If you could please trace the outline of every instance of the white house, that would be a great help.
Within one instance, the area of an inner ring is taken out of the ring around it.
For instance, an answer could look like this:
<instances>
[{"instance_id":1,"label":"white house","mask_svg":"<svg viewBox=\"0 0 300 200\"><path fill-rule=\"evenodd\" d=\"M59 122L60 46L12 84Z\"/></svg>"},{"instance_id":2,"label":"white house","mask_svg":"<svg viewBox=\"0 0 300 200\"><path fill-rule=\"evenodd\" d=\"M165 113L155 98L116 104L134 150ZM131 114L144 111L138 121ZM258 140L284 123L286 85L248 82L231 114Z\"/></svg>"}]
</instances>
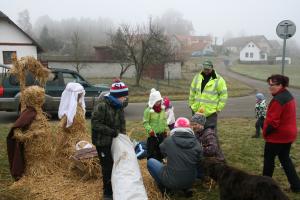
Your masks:
<instances>
[{"instance_id":1,"label":"white house","mask_svg":"<svg viewBox=\"0 0 300 200\"><path fill-rule=\"evenodd\" d=\"M248 43L241 49L240 54L240 61L245 62L262 62L267 61L268 57L267 51L266 53L260 46L259 46L252 41L251 41Z\"/></svg>"},{"instance_id":2,"label":"white house","mask_svg":"<svg viewBox=\"0 0 300 200\"><path fill-rule=\"evenodd\" d=\"M36 58L37 58L37 54L41 52L42 48L38 45L36 41L33 39L19 27L10 19L3 13L0 10L0 64L11 65L11 55L16 52L17 57L20 58L26 56L32 56Z\"/></svg>"},{"instance_id":3,"label":"white house","mask_svg":"<svg viewBox=\"0 0 300 200\"><path fill-rule=\"evenodd\" d=\"M255 36L240 37L232 38L227 40L223 43L223 47L231 52L235 54L238 54L245 46L247 44L251 41L253 42L266 52L268 53L271 51L272 47L272 46L265 36L261 35L253 35Z\"/></svg>"}]
</instances>

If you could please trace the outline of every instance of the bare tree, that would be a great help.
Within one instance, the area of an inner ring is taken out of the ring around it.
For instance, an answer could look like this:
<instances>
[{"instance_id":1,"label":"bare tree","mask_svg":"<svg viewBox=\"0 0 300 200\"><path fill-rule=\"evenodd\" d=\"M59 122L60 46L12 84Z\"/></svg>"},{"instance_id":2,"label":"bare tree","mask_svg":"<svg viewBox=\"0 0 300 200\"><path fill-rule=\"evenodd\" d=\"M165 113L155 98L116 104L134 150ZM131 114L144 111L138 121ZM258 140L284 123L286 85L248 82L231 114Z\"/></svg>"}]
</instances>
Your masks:
<instances>
[{"instance_id":1,"label":"bare tree","mask_svg":"<svg viewBox=\"0 0 300 200\"><path fill-rule=\"evenodd\" d=\"M72 52L72 56L75 62L74 66L73 66L79 74L82 69L87 67L87 65L85 65L81 62L83 51L83 49L80 37L79 38L79 34L76 30L75 32L73 32L71 40Z\"/></svg>"},{"instance_id":2,"label":"bare tree","mask_svg":"<svg viewBox=\"0 0 300 200\"><path fill-rule=\"evenodd\" d=\"M156 64L163 64L170 60L173 57L167 37L163 35L162 30L157 26L153 26L150 19L148 26L138 26L134 27L125 24L120 26L120 27L115 34L111 35L112 48L114 53L120 61L122 63L133 64L135 67L136 74L135 79L136 77L135 85L138 86L140 85L140 80L142 76L144 69L148 66Z\"/></svg>"},{"instance_id":3,"label":"bare tree","mask_svg":"<svg viewBox=\"0 0 300 200\"><path fill-rule=\"evenodd\" d=\"M110 35L111 45L113 56L113 58L119 62L120 62L121 70L119 76L120 80L129 68L130 66L134 65L134 63L130 56L130 54L127 50L127 46L123 44L127 43L123 40L127 39L124 36L121 28L118 28L118 29L115 34L112 33L108 35Z\"/></svg>"}]
</instances>

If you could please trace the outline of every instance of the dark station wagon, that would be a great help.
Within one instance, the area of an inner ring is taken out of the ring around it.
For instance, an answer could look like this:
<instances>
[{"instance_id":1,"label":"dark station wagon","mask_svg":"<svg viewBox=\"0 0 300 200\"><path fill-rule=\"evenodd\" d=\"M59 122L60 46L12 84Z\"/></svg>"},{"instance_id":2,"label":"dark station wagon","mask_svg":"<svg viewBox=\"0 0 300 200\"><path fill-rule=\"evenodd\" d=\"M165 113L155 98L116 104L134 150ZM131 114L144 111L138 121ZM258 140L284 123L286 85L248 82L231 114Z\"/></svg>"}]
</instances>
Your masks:
<instances>
[{"instance_id":1,"label":"dark station wagon","mask_svg":"<svg viewBox=\"0 0 300 200\"><path fill-rule=\"evenodd\" d=\"M89 83L81 76L75 71L65 69L49 68L52 73L51 80L48 80L45 87L46 96L45 97L45 103L43 107L44 111L48 113L54 114L58 112L58 109L61 95L66 86L70 82L76 82L81 84L85 89L86 93L85 97L86 109L87 113L91 113L95 104L98 100L101 93L109 91L109 87L103 85L98 86L94 86ZM9 67L0 64L0 111L18 112L20 109L20 105L19 101L20 93L19 83L17 79L14 75L8 73ZM31 73L26 73L26 86L34 85L38 85L37 81L36 81Z\"/></svg>"}]
</instances>

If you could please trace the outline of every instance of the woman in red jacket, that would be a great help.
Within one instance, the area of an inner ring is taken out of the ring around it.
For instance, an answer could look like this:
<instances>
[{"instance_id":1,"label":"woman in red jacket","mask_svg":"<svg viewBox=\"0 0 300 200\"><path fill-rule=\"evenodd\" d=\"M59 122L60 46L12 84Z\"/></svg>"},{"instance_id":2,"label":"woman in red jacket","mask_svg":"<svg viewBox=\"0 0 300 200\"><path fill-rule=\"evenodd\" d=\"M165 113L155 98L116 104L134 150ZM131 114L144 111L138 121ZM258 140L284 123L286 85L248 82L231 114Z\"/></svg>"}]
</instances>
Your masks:
<instances>
[{"instance_id":1,"label":"woman in red jacket","mask_svg":"<svg viewBox=\"0 0 300 200\"><path fill-rule=\"evenodd\" d=\"M264 123L263 132L263 136L266 142L264 152L264 160L263 175L272 177L274 170L274 165L275 157L278 156L278 157L287 177L290 184L291 190L294 192L300 192L300 180L295 170L295 168L289 156L292 143L296 140L297 133L296 118L296 102L294 98L291 94L287 89L289 82L289 78L285 76L276 74L271 76L267 80L269 86L269 90L273 97L268 107L266 118Z\"/></svg>"}]
</instances>

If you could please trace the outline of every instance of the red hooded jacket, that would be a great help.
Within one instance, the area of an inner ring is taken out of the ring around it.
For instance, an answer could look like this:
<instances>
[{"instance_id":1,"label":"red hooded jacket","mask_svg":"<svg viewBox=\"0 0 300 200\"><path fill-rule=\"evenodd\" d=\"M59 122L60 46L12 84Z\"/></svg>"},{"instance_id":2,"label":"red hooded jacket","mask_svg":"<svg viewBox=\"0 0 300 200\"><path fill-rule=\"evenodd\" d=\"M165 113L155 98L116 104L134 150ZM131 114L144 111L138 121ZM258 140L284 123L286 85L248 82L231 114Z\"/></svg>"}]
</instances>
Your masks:
<instances>
[{"instance_id":1,"label":"red hooded jacket","mask_svg":"<svg viewBox=\"0 0 300 200\"><path fill-rule=\"evenodd\" d=\"M296 102L294 98L291 94L287 89L283 88L274 95L268 107L266 118L264 122L263 131L263 136L266 142L275 143L291 143L295 141L297 136L296 113Z\"/></svg>"}]
</instances>

